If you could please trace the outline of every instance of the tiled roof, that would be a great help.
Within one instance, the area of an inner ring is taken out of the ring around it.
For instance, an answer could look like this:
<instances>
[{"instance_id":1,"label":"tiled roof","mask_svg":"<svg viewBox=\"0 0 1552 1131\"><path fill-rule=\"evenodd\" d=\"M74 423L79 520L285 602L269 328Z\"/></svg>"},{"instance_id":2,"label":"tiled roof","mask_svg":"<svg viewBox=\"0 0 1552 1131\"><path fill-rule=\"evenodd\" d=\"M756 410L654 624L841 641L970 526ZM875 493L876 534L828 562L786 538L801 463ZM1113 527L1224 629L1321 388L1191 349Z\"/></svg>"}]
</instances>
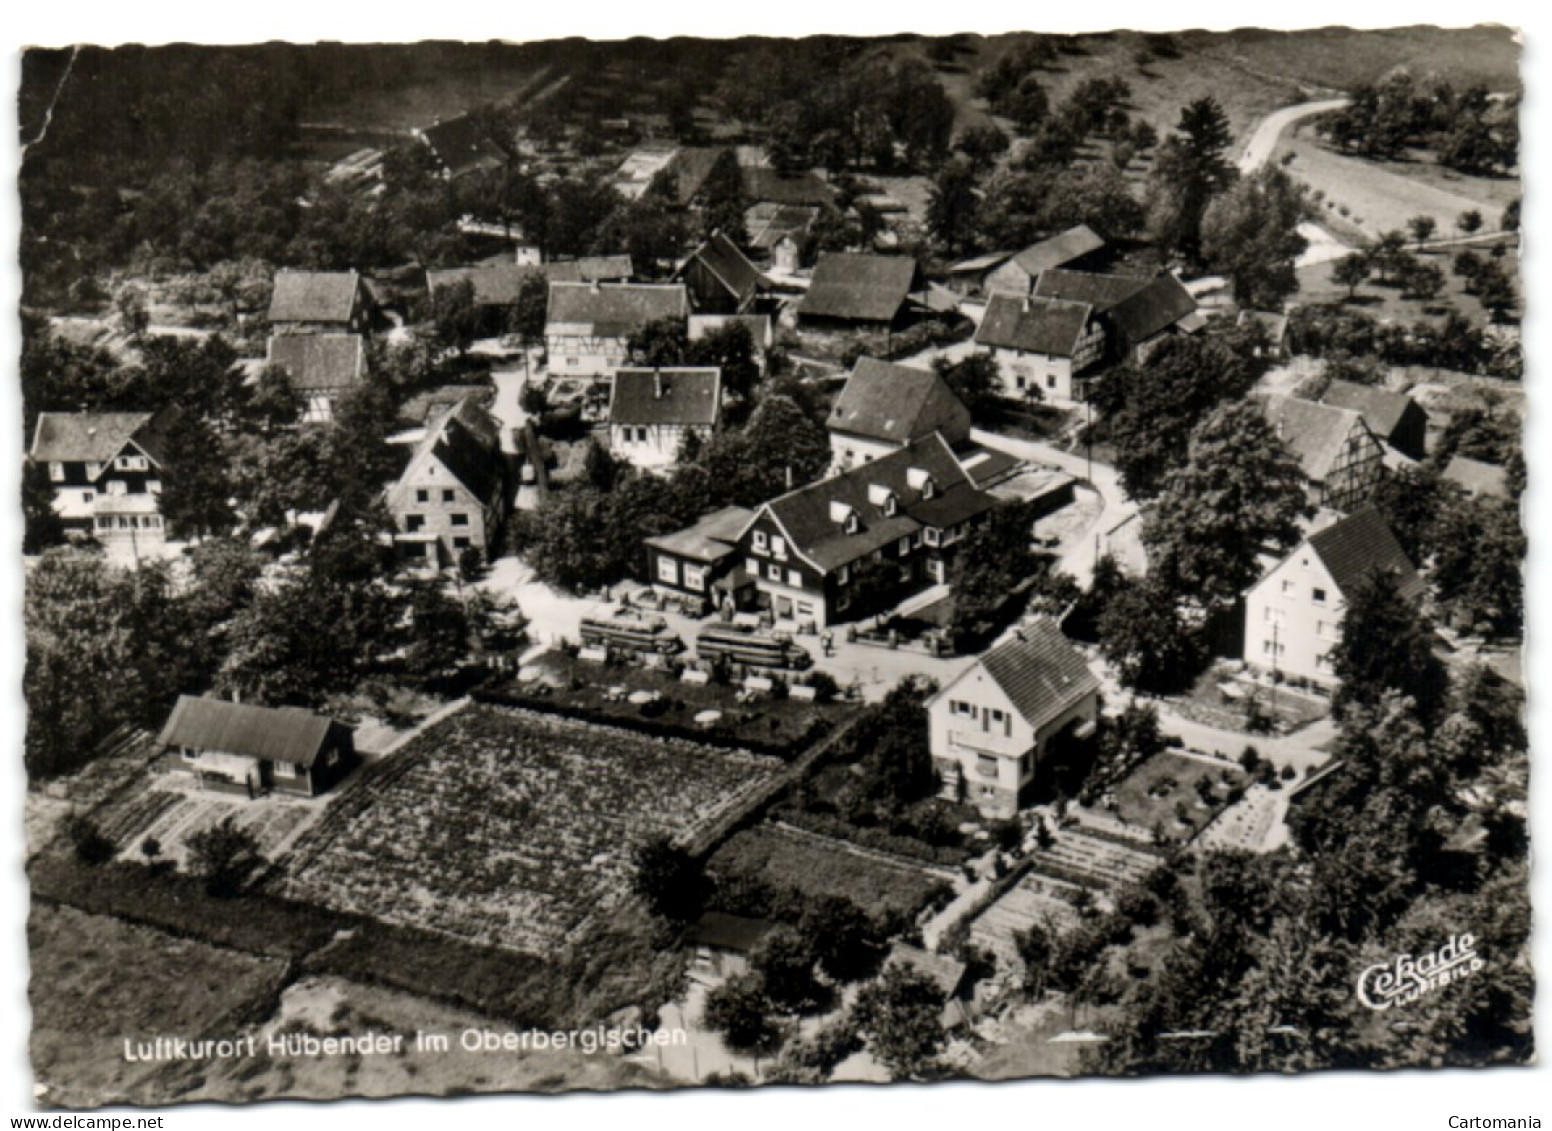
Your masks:
<instances>
[{"instance_id":1,"label":"tiled roof","mask_svg":"<svg viewBox=\"0 0 1552 1131\"><path fill-rule=\"evenodd\" d=\"M1104 313L1149 285L1152 280L1146 277L1063 270L1054 268L1042 272L1036 280L1033 293L1040 297L1061 299L1089 304L1098 312Z\"/></svg>"},{"instance_id":2,"label":"tiled roof","mask_svg":"<svg viewBox=\"0 0 1552 1131\"><path fill-rule=\"evenodd\" d=\"M507 161L507 153L487 135L479 124L469 115L465 114L424 128L420 132L423 139L452 176L457 177L476 170L501 168Z\"/></svg>"},{"instance_id":3,"label":"tiled roof","mask_svg":"<svg viewBox=\"0 0 1552 1131\"><path fill-rule=\"evenodd\" d=\"M835 403L827 422L829 428L857 435L902 444L940 430L952 444L967 437L971 423L970 412L936 372L862 357L857 363Z\"/></svg>"},{"instance_id":4,"label":"tiled roof","mask_svg":"<svg viewBox=\"0 0 1552 1131\"><path fill-rule=\"evenodd\" d=\"M1502 498L1508 498L1507 473L1504 467L1456 455L1449 462L1442 474L1443 478L1459 485L1472 494L1479 494Z\"/></svg>"},{"instance_id":5,"label":"tiled roof","mask_svg":"<svg viewBox=\"0 0 1552 1131\"><path fill-rule=\"evenodd\" d=\"M163 434L177 414L171 410L164 410L159 421L153 413L40 413L29 455L36 462L74 462L103 463L115 457L131 439L160 464L165 458Z\"/></svg>"},{"instance_id":6,"label":"tiled roof","mask_svg":"<svg viewBox=\"0 0 1552 1131\"><path fill-rule=\"evenodd\" d=\"M413 466L428 452L479 500L488 504L501 488L503 481L503 461L498 426L490 415L469 397L461 400L428 425L409 466Z\"/></svg>"},{"instance_id":7,"label":"tiled roof","mask_svg":"<svg viewBox=\"0 0 1552 1131\"><path fill-rule=\"evenodd\" d=\"M1067 263L1101 249L1105 246L1105 240L1086 225L1079 225L1038 243L1013 256L1014 261L1031 276L1037 276L1046 270L1063 267Z\"/></svg>"},{"instance_id":8,"label":"tiled roof","mask_svg":"<svg viewBox=\"0 0 1552 1131\"><path fill-rule=\"evenodd\" d=\"M675 277L681 277L692 261L698 261L720 281L731 296L741 303L755 293L761 277L760 272L728 237L718 231L713 233L691 256Z\"/></svg>"},{"instance_id":9,"label":"tiled roof","mask_svg":"<svg viewBox=\"0 0 1552 1131\"><path fill-rule=\"evenodd\" d=\"M786 174L769 167L746 167L740 169L743 194L750 202L766 202L788 205L826 206L834 203L835 191L818 176L811 172Z\"/></svg>"},{"instance_id":10,"label":"tiled roof","mask_svg":"<svg viewBox=\"0 0 1552 1131\"><path fill-rule=\"evenodd\" d=\"M958 522L996 506L996 499L976 489L941 436L934 434L842 474L807 485L764 505L789 535L795 550L822 570L830 570L852 562L926 526ZM895 496L898 506L892 517L869 498L872 487L883 487ZM859 516L858 530L849 534L836 518L831 504L844 505ZM927 472L934 486L932 499L910 482L913 469Z\"/></svg>"},{"instance_id":11,"label":"tiled roof","mask_svg":"<svg viewBox=\"0 0 1552 1131\"><path fill-rule=\"evenodd\" d=\"M988 301L986 311L975 337L976 344L994 347L1021 350L1056 357L1072 357L1093 310L1089 304L1064 300L993 293Z\"/></svg>"},{"instance_id":12,"label":"tiled roof","mask_svg":"<svg viewBox=\"0 0 1552 1131\"><path fill-rule=\"evenodd\" d=\"M1006 695L1025 720L1037 729L1066 711L1099 688L1100 683L1083 658L1065 638L1053 620L1041 618L1019 627L1013 636L984 655L978 664Z\"/></svg>"},{"instance_id":13,"label":"tiled roof","mask_svg":"<svg viewBox=\"0 0 1552 1131\"><path fill-rule=\"evenodd\" d=\"M801 315L876 322L890 322L901 308L918 275L918 263L911 257L848 253L823 253L814 270L811 284L799 307Z\"/></svg>"},{"instance_id":14,"label":"tiled roof","mask_svg":"<svg viewBox=\"0 0 1552 1131\"><path fill-rule=\"evenodd\" d=\"M1376 436L1387 439L1393 436L1409 410L1423 411L1408 395L1379 388L1341 380L1331 380L1320 398L1324 404L1359 412L1365 423Z\"/></svg>"},{"instance_id":15,"label":"tiled roof","mask_svg":"<svg viewBox=\"0 0 1552 1131\"><path fill-rule=\"evenodd\" d=\"M1280 440L1299 461L1306 476L1315 483L1323 482L1342 452L1353 429L1362 426L1362 417L1355 411L1292 397L1274 396L1264 399L1264 412Z\"/></svg>"},{"instance_id":16,"label":"tiled roof","mask_svg":"<svg viewBox=\"0 0 1552 1131\"><path fill-rule=\"evenodd\" d=\"M623 368L616 371L612 386L608 420L612 424L710 426L715 424L720 413L721 391L720 369L714 367L689 368Z\"/></svg>"},{"instance_id":17,"label":"tiled roof","mask_svg":"<svg viewBox=\"0 0 1552 1131\"><path fill-rule=\"evenodd\" d=\"M551 283L547 312L547 325L588 326L591 333L603 336L627 336L654 321L666 318L687 318L689 311L687 292L682 285Z\"/></svg>"},{"instance_id":18,"label":"tiled roof","mask_svg":"<svg viewBox=\"0 0 1552 1131\"><path fill-rule=\"evenodd\" d=\"M679 556L708 563L719 560L736 551L736 541L755 513L743 507L727 506L704 516L692 526L662 535L644 539L645 544Z\"/></svg>"},{"instance_id":19,"label":"tiled roof","mask_svg":"<svg viewBox=\"0 0 1552 1131\"><path fill-rule=\"evenodd\" d=\"M344 726L331 718L297 707L267 707L185 695L179 698L157 741L161 747L181 746L250 757L256 759L313 766L332 728Z\"/></svg>"},{"instance_id":20,"label":"tiled roof","mask_svg":"<svg viewBox=\"0 0 1552 1131\"><path fill-rule=\"evenodd\" d=\"M555 261L543 264L538 269L552 282L581 282L586 283L628 280L634 275L634 266L631 256L623 254L617 254L579 257L575 259Z\"/></svg>"},{"instance_id":21,"label":"tiled roof","mask_svg":"<svg viewBox=\"0 0 1552 1131\"><path fill-rule=\"evenodd\" d=\"M690 147L677 150L666 168L673 178L673 200L681 207L686 207L693 203L718 160L729 151L720 147Z\"/></svg>"},{"instance_id":22,"label":"tiled roof","mask_svg":"<svg viewBox=\"0 0 1552 1131\"><path fill-rule=\"evenodd\" d=\"M546 277L545 269L537 266L521 266L511 262L503 262L498 264L483 264L478 266L441 269L427 271L427 288L434 297L438 291L465 281L472 284L476 306L508 306L517 302L522 286L527 279Z\"/></svg>"},{"instance_id":23,"label":"tiled roof","mask_svg":"<svg viewBox=\"0 0 1552 1131\"><path fill-rule=\"evenodd\" d=\"M1333 582L1349 598L1362 579L1377 569L1395 574L1401 596L1409 600L1419 600L1427 588L1374 504L1365 504L1353 513L1310 536L1307 543L1330 572Z\"/></svg>"},{"instance_id":24,"label":"tiled roof","mask_svg":"<svg viewBox=\"0 0 1552 1131\"><path fill-rule=\"evenodd\" d=\"M362 336L353 334L293 334L271 336L268 345L269 363L285 367L292 387L298 391L337 390L352 386L362 379L365 369L365 356Z\"/></svg>"},{"instance_id":25,"label":"tiled roof","mask_svg":"<svg viewBox=\"0 0 1552 1131\"><path fill-rule=\"evenodd\" d=\"M748 209L745 214L745 225L750 237L749 246L761 250L769 250L787 236L798 237L806 233L817 218L820 210L815 206L785 205L769 202L760 202Z\"/></svg>"},{"instance_id":26,"label":"tiled roof","mask_svg":"<svg viewBox=\"0 0 1552 1131\"><path fill-rule=\"evenodd\" d=\"M361 278L354 272L325 272L282 270L275 274L268 320L272 323L305 322L327 322L348 323L353 310Z\"/></svg>"},{"instance_id":27,"label":"tiled roof","mask_svg":"<svg viewBox=\"0 0 1552 1131\"><path fill-rule=\"evenodd\" d=\"M1178 278L1167 272L1158 275L1142 288L1117 303L1110 311L1110 317L1127 340L1133 344L1143 342L1171 326L1186 320L1196 313L1196 301Z\"/></svg>"},{"instance_id":28,"label":"tiled roof","mask_svg":"<svg viewBox=\"0 0 1552 1131\"><path fill-rule=\"evenodd\" d=\"M971 275L983 273L999 266L1014 256L1013 252L999 251L981 255L957 262L948 268L948 275Z\"/></svg>"}]
</instances>

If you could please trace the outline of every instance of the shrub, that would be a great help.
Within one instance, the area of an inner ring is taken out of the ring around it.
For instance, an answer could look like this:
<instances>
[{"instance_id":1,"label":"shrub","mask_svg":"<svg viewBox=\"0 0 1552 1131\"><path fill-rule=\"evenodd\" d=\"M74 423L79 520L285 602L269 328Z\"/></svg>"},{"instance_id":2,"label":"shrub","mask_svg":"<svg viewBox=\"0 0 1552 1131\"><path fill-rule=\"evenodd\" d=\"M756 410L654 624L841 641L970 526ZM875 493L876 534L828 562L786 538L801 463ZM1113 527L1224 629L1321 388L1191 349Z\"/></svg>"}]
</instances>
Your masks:
<instances>
[{"instance_id":1,"label":"shrub","mask_svg":"<svg viewBox=\"0 0 1552 1131\"><path fill-rule=\"evenodd\" d=\"M85 863L93 865L103 864L112 859L116 852L116 846L102 834L95 823L88 818L78 815L70 817L65 826L65 833L78 859Z\"/></svg>"}]
</instances>

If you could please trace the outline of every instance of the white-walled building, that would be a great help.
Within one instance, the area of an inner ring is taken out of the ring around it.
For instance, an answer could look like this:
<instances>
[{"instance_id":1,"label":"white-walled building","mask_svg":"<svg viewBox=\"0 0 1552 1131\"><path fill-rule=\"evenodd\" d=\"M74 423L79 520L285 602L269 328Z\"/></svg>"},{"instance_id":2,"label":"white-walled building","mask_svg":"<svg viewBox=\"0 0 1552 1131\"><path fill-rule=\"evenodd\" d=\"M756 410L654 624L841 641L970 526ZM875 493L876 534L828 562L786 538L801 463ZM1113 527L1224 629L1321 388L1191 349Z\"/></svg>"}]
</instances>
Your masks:
<instances>
[{"instance_id":1,"label":"white-walled building","mask_svg":"<svg viewBox=\"0 0 1552 1131\"><path fill-rule=\"evenodd\" d=\"M722 404L721 374L717 367L685 368L628 368L617 371L613 383L608 416L611 453L643 469L658 469L673 466L687 433L697 433L703 441L710 439L719 421Z\"/></svg>"},{"instance_id":2,"label":"white-walled building","mask_svg":"<svg viewBox=\"0 0 1552 1131\"><path fill-rule=\"evenodd\" d=\"M1088 303L1010 294L992 294L974 342L996 358L1004 395L1015 398L1035 395L1048 402L1071 403L1079 398L1078 377L1104 359L1106 340L1104 326Z\"/></svg>"},{"instance_id":3,"label":"white-walled building","mask_svg":"<svg viewBox=\"0 0 1552 1131\"><path fill-rule=\"evenodd\" d=\"M612 377L615 371L630 364L629 338L650 323L664 319L688 320L689 311L688 295L684 285L570 283L552 282L550 286L545 331L549 373L554 377Z\"/></svg>"}]
</instances>

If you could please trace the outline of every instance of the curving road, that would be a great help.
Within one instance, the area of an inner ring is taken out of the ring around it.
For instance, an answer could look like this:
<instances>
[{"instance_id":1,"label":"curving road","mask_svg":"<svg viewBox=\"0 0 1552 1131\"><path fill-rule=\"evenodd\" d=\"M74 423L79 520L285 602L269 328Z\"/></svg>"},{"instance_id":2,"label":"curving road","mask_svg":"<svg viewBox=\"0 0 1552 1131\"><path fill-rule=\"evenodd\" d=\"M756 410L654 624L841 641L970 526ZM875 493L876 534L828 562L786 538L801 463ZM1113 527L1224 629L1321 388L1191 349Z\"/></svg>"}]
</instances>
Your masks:
<instances>
[{"instance_id":1,"label":"curving road","mask_svg":"<svg viewBox=\"0 0 1552 1131\"><path fill-rule=\"evenodd\" d=\"M1348 104L1348 98L1336 98L1293 105L1274 112L1261 120L1247 142L1238 163L1239 170L1243 174L1254 172L1270 158L1284 130L1294 123L1309 117L1340 109Z\"/></svg>"}]
</instances>

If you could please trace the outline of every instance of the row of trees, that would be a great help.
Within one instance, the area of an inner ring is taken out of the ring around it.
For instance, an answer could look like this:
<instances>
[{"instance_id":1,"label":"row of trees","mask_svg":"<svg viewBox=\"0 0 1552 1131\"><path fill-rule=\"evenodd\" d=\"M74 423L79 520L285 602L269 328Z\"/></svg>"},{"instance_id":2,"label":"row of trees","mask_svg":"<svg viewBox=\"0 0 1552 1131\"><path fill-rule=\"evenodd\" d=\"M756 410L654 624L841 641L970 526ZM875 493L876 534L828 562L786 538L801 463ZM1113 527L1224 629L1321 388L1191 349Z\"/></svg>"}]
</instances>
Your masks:
<instances>
[{"instance_id":1,"label":"row of trees","mask_svg":"<svg viewBox=\"0 0 1552 1131\"><path fill-rule=\"evenodd\" d=\"M1347 106L1323 118L1316 127L1340 149L1375 158L1397 159L1410 147L1419 146L1436 150L1440 163L1463 172L1480 175L1505 175L1517 165L1519 144L1519 98L1495 101L1483 85L1458 91L1443 79L1423 85L1402 69L1377 84L1361 86L1354 91Z\"/></svg>"}]
</instances>

